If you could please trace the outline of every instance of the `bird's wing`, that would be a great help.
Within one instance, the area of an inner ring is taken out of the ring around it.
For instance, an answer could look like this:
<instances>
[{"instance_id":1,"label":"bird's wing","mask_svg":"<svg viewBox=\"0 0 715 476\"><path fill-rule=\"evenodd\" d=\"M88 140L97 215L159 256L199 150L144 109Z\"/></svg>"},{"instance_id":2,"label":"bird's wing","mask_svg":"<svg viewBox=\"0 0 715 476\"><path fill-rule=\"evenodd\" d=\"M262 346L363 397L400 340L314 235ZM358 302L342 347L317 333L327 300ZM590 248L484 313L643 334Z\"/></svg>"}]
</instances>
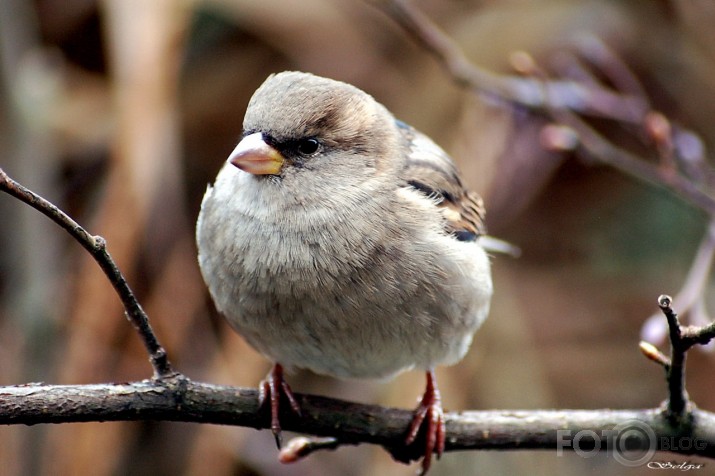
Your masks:
<instances>
[{"instance_id":1,"label":"bird's wing","mask_svg":"<svg viewBox=\"0 0 715 476\"><path fill-rule=\"evenodd\" d=\"M403 136L408 147L408 158L402 173L401 178L410 186L429 197L435 199L445 218L445 227L447 232L452 234L461 241L472 241L487 233L484 221L485 215L485 209L481 197L475 193L466 190L462 184L452 159L437 145L425 135L401 121L397 121L397 125Z\"/></svg>"}]
</instances>

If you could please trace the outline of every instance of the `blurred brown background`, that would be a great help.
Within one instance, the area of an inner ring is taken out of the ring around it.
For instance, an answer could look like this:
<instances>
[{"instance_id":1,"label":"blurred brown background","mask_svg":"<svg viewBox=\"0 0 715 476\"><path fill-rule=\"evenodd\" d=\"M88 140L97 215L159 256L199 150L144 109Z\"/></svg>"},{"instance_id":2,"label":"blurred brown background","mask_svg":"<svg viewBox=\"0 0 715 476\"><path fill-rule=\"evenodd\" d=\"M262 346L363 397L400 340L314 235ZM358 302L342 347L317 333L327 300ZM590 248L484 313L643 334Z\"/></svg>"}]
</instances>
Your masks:
<instances>
[{"instance_id":1,"label":"blurred brown background","mask_svg":"<svg viewBox=\"0 0 715 476\"><path fill-rule=\"evenodd\" d=\"M494 257L495 296L491 315L462 364L438 372L446 409L613 408L655 407L666 397L662 370L641 356L637 347L641 325L656 309L657 295L679 291L706 224L705 216L664 191L639 183L612 170L541 150L537 137L545 121L523 110L486 103L456 88L436 63L379 10L361 0L0 0L0 166L16 179L55 202L93 232L102 235L143 304L174 365L194 380L255 387L270 365L241 341L213 311L196 265L193 229L202 193L239 137L244 109L251 94L269 73L289 69L303 70L353 83L376 97L402 119L425 131L456 157L470 186L485 196L490 232L523 248L521 258ZM641 80L656 108L696 131L708 145L715 143L715 4L707 0L597 1L420 0L415 4L455 38L475 62L494 71L509 72L508 57L515 50L526 50L545 63L585 31L595 34L619 53ZM37 381L62 384L138 380L152 376L147 358L103 275L78 245L34 211L5 195L0 196L0 385ZM364 446L317 454L293 466L280 466L270 433L241 428L150 422L0 428L0 475L44 474L329 475L414 474L415 468L395 463L381 450ZM430 474L647 474L647 468L625 468L604 455L589 459L547 451L449 453ZM295 390L412 408L423 389L423 374L414 371L391 382L343 382L302 373L289 377ZM699 351L689 354L689 394L701 408L715 409L712 355ZM665 453L659 461L685 461Z\"/></svg>"}]
</instances>

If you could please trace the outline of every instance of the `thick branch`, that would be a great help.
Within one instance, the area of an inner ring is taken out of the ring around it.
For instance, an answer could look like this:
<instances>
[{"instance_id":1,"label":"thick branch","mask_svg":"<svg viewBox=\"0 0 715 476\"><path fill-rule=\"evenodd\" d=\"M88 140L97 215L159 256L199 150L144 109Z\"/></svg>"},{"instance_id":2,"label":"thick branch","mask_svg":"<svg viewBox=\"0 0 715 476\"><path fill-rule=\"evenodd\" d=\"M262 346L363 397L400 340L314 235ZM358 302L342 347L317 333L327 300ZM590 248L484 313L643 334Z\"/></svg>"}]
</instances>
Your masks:
<instances>
[{"instance_id":1,"label":"thick branch","mask_svg":"<svg viewBox=\"0 0 715 476\"><path fill-rule=\"evenodd\" d=\"M271 423L268 413L260 411L257 390L193 382L180 375L160 380L118 384L63 386L32 384L0 388L0 424L24 424L111 421L160 420L232 425L267 429ZM572 449L572 439L579 430L590 430L604 436L615 428L625 430L643 423L652 429L655 441L646 438L646 446L653 442L655 449L715 458L715 414L695 409L687 435L672 427L659 408L643 410L583 410L473 411L446 414L447 434L446 451L485 449L509 450L530 449ZM313 435L334 437L342 444L370 443L383 446L398 459L406 461L420 457L422 452L404 447L405 434L413 416L412 411L356 403L316 396L296 394L302 410L300 417L290 412L281 415L284 429ZM674 439L687 438L691 445L673 445ZM588 450L589 442L582 438L581 449Z\"/></svg>"},{"instance_id":2,"label":"thick branch","mask_svg":"<svg viewBox=\"0 0 715 476\"><path fill-rule=\"evenodd\" d=\"M139 334L148 352L156 377L167 377L174 373L164 349L159 342L151 327L146 314L136 299L131 289L107 250L105 240L101 237L92 235L65 213L53 204L12 179L0 167L0 190L14 197L36 209L64 229L80 244L86 249L99 265L114 288L124 306L126 315Z\"/></svg>"}]
</instances>

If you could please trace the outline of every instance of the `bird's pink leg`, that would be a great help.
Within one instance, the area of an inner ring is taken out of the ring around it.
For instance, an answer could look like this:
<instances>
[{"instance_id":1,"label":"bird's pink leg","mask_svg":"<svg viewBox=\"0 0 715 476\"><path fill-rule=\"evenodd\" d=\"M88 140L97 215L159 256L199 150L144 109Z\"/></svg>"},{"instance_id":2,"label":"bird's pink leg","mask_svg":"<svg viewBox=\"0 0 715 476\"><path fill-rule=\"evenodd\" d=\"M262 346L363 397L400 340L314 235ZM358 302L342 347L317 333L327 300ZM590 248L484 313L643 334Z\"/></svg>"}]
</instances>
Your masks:
<instances>
[{"instance_id":1,"label":"bird's pink leg","mask_svg":"<svg viewBox=\"0 0 715 476\"><path fill-rule=\"evenodd\" d=\"M420 430L424 425L425 431L425 450L422 462L422 468L421 475L425 475L431 466L432 455L435 451L440 459L445 447L445 424L441 402L441 397L437 387L436 378L433 370L426 372L427 380L427 384L425 392L421 401L416 410L407 435L406 444L410 445L415 442L420 432Z\"/></svg>"},{"instance_id":2,"label":"bird's pink leg","mask_svg":"<svg viewBox=\"0 0 715 476\"><path fill-rule=\"evenodd\" d=\"M293 412L300 417L301 414L300 407L290 387L283 377L283 369L281 365L276 363L266 377L261 383L259 387L259 404L262 408L268 403L270 404L271 424L271 429L274 435L276 443L279 449L281 448L281 427L279 417L281 396L285 396Z\"/></svg>"}]
</instances>

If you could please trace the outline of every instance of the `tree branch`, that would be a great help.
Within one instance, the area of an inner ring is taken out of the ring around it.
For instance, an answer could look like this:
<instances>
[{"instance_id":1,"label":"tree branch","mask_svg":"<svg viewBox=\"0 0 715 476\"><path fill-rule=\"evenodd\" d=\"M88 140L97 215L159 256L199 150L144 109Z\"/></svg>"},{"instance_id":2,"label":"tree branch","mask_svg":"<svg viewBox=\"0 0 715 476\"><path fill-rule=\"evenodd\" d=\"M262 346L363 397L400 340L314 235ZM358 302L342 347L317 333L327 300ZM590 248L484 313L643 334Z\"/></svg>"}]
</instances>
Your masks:
<instances>
[{"instance_id":1,"label":"tree branch","mask_svg":"<svg viewBox=\"0 0 715 476\"><path fill-rule=\"evenodd\" d=\"M118 295L125 309L125 314L140 336L149 355L156 379L175 374L168 359L166 352L159 342L151 327L146 314L136 299L131 289L106 248L106 241L100 236L93 236L69 216L53 204L12 179L0 167L0 190L31 206L49 218L70 234L78 243L84 247L100 266Z\"/></svg>"},{"instance_id":2,"label":"tree branch","mask_svg":"<svg viewBox=\"0 0 715 476\"><path fill-rule=\"evenodd\" d=\"M0 425L104 421L123 421L158 420L233 425L264 429L271 427L269 414L260 410L257 390L195 382L180 375L159 380L114 384L79 385L74 386L34 384L0 387ZM693 424L689 433L673 427L658 408L637 410L508 410L453 412L446 413L447 437L446 451L486 449L499 450L542 449L574 449L570 441L578 431L589 430L600 436L617 428L626 432L629 421L647 425L654 433L641 437L640 447L656 449L715 458L715 414L696 409L692 413ZM285 430L324 437L333 437L337 441L321 440L329 446L366 443L380 445L401 461L415 460L422 456L417 444L405 449L404 437L413 415L411 410L381 407L310 395L295 394L302 410L301 417L289 411L281 415L281 423ZM673 438L687 438L698 445L673 445ZM581 441L581 450L587 450L594 445L585 440Z\"/></svg>"}]
</instances>

